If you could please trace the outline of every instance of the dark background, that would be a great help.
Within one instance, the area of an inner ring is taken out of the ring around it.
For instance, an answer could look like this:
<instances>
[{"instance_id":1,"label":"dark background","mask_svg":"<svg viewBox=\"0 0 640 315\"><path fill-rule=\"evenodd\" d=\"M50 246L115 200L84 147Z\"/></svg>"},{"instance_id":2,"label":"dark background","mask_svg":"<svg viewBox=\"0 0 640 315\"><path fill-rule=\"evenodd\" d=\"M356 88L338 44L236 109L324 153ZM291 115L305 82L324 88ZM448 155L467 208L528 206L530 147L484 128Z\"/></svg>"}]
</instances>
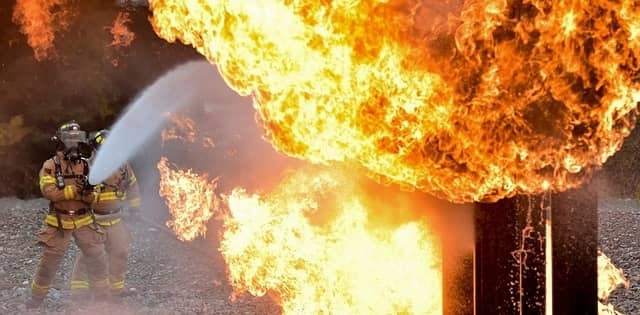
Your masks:
<instances>
[{"instance_id":1,"label":"dark background","mask_svg":"<svg viewBox=\"0 0 640 315\"><path fill-rule=\"evenodd\" d=\"M71 22L69 29L55 34L54 49L49 59L37 61L26 37L12 20L12 12L16 1L0 1L0 181L0 196L32 197L38 195L37 173L44 160L52 155L53 148L50 138L60 124L71 119L78 121L85 130L95 130L109 127L124 107L146 86L167 70L185 61L202 58L193 48L178 44L170 44L156 36L148 20L150 13L146 7L117 6L116 1L83 0L70 2L78 14ZM113 38L109 30L119 12L128 12L131 21L127 26L136 35L129 47L110 47Z\"/></svg>"},{"instance_id":2,"label":"dark background","mask_svg":"<svg viewBox=\"0 0 640 315\"><path fill-rule=\"evenodd\" d=\"M50 138L59 124L74 118L87 130L96 130L110 126L125 106L139 93L165 71L187 60L203 59L193 48L178 43L170 44L156 36L149 22L150 13L146 7L122 6L115 5L127 1L95 0L70 0L77 12L68 30L56 34L52 58L37 62L26 37L12 20L14 1L0 1L0 196L17 196L21 198L39 196L37 173L43 161L52 155L53 148ZM603 170L597 174L596 181L601 193L615 196L636 197L640 179L636 155L640 148L640 135L636 129L627 140L621 151L608 161ZM136 35L130 46L121 48L110 46L112 39L109 29L119 12L128 12L132 21L127 25ZM134 160L134 166L142 162Z\"/></svg>"}]
</instances>

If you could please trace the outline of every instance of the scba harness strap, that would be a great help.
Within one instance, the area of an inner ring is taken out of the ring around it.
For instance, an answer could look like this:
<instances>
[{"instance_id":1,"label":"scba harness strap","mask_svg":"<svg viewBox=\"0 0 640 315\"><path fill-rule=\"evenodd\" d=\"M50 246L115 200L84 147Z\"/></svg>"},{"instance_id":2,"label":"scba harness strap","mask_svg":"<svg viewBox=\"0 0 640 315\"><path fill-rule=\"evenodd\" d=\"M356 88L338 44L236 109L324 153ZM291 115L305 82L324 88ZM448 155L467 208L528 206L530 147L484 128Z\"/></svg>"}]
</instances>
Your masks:
<instances>
[{"instance_id":1,"label":"scba harness strap","mask_svg":"<svg viewBox=\"0 0 640 315\"><path fill-rule=\"evenodd\" d=\"M82 208L75 211L69 211L58 209L55 207L53 202L50 202L50 214L45 221L50 225L57 227L62 237L63 234L63 229L67 229L78 228L91 223L94 221L92 216L81 219L77 222L74 220L70 221L61 219L61 214L69 215L71 216L82 215L92 211L86 208ZM88 164L85 160L81 160L83 164L83 168L82 175L78 174L74 174L73 169L71 171L72 174L63 174L61 164L58 156L54 156L53 159L55 170L56 185L60 189L65 189L66 186L65 179L85 180L89 170L88 168ZM53 221L52 215L55 216L55 221Z\"/></svg>"},{"instance_id":2,"label":"scba harness strap","mask_svg":"<svg viewBox=\"0 0 640 315\"><path fill-rule=\"evenodd\" d=\"M63 175L61 163L57 155L53 159L55 170L55 176L58 188L63 190L66 185L63 179L72 179L85 180L89 170L88 165L86 161L82 159L83 166L83 170L82 175L78 174L64 174ZM72 172L73 173L73 169Z\"/></svg>"}]
</instances>

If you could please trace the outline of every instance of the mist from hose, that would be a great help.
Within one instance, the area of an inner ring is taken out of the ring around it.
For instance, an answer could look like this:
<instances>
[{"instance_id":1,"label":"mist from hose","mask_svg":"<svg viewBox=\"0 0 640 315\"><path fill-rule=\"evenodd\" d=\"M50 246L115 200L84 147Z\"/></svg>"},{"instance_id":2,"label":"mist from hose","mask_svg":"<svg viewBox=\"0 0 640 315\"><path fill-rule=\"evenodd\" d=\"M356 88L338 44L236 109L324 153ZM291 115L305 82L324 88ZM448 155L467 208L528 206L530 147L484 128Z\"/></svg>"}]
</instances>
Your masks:
<instances>
[{"instance_id":1,"label":"mist from hose","mask_svg":"<svg viewBox=\"0 0 640 315\"><path fill-rule=\"evenodd\" d=\"M212 85L223 86L224 82L215 67L206 61L192 61L179 66L169 71L144 90L126 110L111 128L109 136L99 150L89 175L90 184L96 184L101 182L136 154L146 141L151 137L158 134L166 119L168 113L177 111L193 106L213 103L221 106L225 104L226 100L237 99L238 95L230 89L211 89Z\"/></svg>"}]
</instances>

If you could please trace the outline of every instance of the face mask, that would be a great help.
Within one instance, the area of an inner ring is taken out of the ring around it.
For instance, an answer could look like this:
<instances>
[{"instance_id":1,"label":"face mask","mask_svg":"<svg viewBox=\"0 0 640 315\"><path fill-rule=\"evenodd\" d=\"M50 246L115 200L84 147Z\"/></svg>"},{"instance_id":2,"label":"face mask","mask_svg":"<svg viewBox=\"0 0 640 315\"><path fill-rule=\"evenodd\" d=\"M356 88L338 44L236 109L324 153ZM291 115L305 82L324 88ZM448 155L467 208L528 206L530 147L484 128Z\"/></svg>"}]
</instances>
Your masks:
<instances>
[{"instance_id":1,"label":"face mask","mask_svg":"<svg viewBox=\"0 0 640 315\"><path fill-rule=\"evenodd\" d=\"M71 147L73 148L69 148L64 151L64 157L66 160L73 161L79 161L82 157L82 156L79 149L76 147Z\"/></svg>"},{"instance_id":2,"label":"face mask","mask_svg":"<svg viewBox=\"0 0 640 315\"><path fill-rule=\"evenodd\" d=\"M62 132L57 137L64 146L64 159L72 161L77 161L84 157L86 149L84 151L83 148L88 147L86 140L86 132L79 130L72 131L68 131Z\"/></svg>"}]
</instances>

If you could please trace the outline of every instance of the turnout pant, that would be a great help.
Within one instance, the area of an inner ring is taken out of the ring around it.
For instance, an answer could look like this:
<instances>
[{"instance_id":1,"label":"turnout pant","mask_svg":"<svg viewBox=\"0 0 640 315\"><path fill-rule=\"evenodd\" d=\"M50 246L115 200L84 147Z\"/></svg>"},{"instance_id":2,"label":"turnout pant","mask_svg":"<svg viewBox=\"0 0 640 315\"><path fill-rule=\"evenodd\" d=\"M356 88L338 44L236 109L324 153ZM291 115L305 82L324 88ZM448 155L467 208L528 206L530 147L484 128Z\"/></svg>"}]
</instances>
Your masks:
<instances>
[{"instance_id":1,"label":"turnout pant","mask_svg":"<svg viewBox=\"0 0 640 315\"><path fill-rule=\"evenodd\" d=\"M96 219L96 223L100 225L105 232L106 239L105 243L106 257L108 272L109 285L111 293L116 295L123 292L125 285L125 275L127 271L127 265L131 242L131 236L125 224L118 219L116 222L101 222ZM76 257L74 264L71 283L71 290L72 294L77 296L87 294L89 289L90 271L88 268L90 265L90 260L84 253L80 253Z\"/></svg>"},{"instance_id":2,"label":"turnout pant","mask_svg":"<svg viewBox=\"0 0 640 315\"><path fill-rule=\"evenodd\" d=\"M43 252L32 285L32 296L39 298L44 298L48 292L50 286L54 278L72 237L75 239L77 245L85 257L88 267L90 285L97 297L107 294L107 287L108 283L106 266L104 258L104 244L105 236L102 228L95 225L86 225L73 229L64 229L60 230L56 227L49 225L45 223L38 234L38 239L39 243L43 248Z\"/></svg>"}]
</instances>

